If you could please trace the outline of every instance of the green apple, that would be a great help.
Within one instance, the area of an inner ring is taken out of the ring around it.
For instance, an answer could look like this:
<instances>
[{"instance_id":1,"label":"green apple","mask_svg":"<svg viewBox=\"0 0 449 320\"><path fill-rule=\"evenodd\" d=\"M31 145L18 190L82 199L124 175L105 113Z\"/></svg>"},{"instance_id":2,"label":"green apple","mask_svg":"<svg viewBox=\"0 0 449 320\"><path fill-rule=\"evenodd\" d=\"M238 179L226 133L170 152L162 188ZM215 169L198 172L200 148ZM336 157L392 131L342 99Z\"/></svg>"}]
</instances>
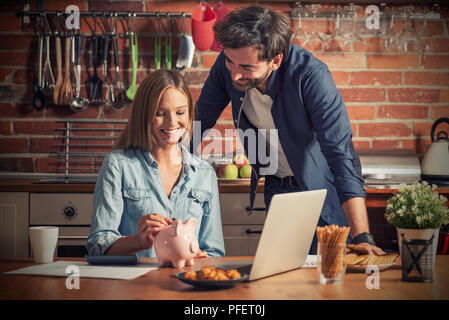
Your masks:
<instances>
[{"instance_id":1,"label":"green apple","mask_svg":"<svg viewBox=\"0 0 449 320\"><path fill-rule=\"evenodd\" d=\"M232 179L237 179L239 171L237 166L234 164L229 164L225 165L221 165L218 169L218 176L219 178Z\"/></svg>"},{"instance_id":2,"label":"green apple","mask_svg":"<svg viewBox=\"0 0 449 320\"><path fill-rule=\"evenodd\" d=\"M239 153L240 154L236 154L233 159L233 163L239 168L240 168L248 164L249 163L247 158L245 154Z\"/></svg>"},{"instance_id":3,"label":"green apple","mask_svg":"<svg viewBox=\"0 0 449 320\"><path fill-rule=\"evenodd\" d=\"M241 167L239 171L240 175L240 178L251 178L251 175L252 169L251 165L247 164L242 167Z\"/></svg>"}]
</instances>

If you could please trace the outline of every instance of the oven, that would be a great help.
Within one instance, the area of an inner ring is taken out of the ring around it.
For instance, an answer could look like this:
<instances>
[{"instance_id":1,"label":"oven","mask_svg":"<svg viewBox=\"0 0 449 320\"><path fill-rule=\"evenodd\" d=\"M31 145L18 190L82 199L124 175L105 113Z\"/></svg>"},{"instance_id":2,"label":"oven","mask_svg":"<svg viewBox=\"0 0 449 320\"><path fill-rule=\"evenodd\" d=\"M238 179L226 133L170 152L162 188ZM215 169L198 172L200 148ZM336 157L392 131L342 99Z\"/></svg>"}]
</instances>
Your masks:
<instances>
[{"instance_id":1,"label":"oven","mask_svg":"<svg viewBox=\"0 0 449 320\"><path fill-rule=\"evenodd\" d=\"M86 240L90 233L90 225L93 212L93 193L30 193L30 226L55 226L59 227L58 241L55 253L56 257L84 257L87 253L86 246ZM31 251L29 245L29 256L31 256Z\"/></svg>"}]
</instances>

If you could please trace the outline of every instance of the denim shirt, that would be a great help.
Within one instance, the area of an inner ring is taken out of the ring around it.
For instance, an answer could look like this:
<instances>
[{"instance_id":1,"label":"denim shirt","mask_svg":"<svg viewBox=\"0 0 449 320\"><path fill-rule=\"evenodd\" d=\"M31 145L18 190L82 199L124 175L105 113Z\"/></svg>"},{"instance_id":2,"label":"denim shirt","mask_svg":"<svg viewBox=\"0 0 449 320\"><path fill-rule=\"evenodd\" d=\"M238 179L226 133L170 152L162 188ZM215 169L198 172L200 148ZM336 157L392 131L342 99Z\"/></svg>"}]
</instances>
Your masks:
<instances>
[{"instance_id":1,"label":"denim shirt","mask_svg":"<svg viewBox=\"0 0 449 320\"><path fill-rule=\"evenodd\" d=\"M306 50L295 45L290 45L289 52L278 69L271 73L265 92L273 101L271 113L278 133L278 137L293 173L302 190L328 189L321 216L328 224L348 225L341 204L354 197L366 197L361 170L360 160L354 149L352 141L352 131L345 105L327 66ZM252 162L248 149L259 155L258 146L265 144L258 141L264 137L256 134L256 141L250 142L241 135L248 129L257 130L242 112L242 106L247 93L233 88L231 75L225 64L223 51L217 58L204 85L196 105L196 120L201 121L201 137L206 129L212 128L227 105L232 101L232 112L235 129L239 129L240 138L253 167L251 180L250 209L253 205L257 186L264 164L258 158Z\"/></svg>"},{"instance_id":2,"label":"denim shirt","mask_svg":"<svg viewBox=\"0 0 449 320\"><path fill-rule=\"evenodd\" d=\"M183 164L180 177L168 198L163 187L157 163L149 152L144 152L139 149L115 150L109 153L103 163L94 191L94 211L91 223L91 233L87 240L86 247L90 255L102 255L119 237L138 234L137 223L142 215L156 213L183 221L193 217L199 220L195 232L199 242L200 249L207 252L209 256L223 256L225 253L221 219L217 178L214 169L208 163L189 153L185 147L181 145ZM154 247L136 254L140 257L156 257Z\"/></svg>"}]
</instances>

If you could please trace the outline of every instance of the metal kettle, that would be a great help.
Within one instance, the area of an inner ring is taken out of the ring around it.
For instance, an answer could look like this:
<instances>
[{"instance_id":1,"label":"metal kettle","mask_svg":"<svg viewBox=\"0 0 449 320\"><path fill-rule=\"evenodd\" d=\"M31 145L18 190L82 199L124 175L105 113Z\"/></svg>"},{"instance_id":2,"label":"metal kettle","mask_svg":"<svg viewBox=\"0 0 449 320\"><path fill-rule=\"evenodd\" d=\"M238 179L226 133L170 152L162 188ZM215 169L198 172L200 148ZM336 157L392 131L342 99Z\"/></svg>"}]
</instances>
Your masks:
<instances>
[{"instance_id":1,"label":"metal kettle","mask_svg":"<svg viewBox=\"0 0 449 320\"><path fill-rule=\"evenodd\" d=\"M436 120L432 126L431 131L431 137L432 143L425 155L423 159L422 164L421 171L423 180L432 181L436 182L441 181L449 182L449 140L448 133L444 131L439 131L435 139L434 134L435 130L440 123L445 122L449 124L449 118L443 117Z\"/></svg>"}]
</instances>

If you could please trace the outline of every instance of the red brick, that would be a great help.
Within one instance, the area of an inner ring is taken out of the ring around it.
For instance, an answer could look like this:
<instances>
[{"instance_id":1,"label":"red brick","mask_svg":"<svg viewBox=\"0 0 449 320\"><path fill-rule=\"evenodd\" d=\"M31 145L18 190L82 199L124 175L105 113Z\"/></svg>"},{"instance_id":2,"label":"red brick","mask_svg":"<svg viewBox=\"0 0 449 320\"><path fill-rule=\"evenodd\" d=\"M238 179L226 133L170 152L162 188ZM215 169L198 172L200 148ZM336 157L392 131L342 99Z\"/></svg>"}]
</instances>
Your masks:
<instances>
[{"instance_id":1,"label":"red brick","mask_svg":"<svg viewBox=\"0 0 449 320\"><path fill-rule=\"evenodd\" d=\"M443 89L445 90L440 90L440 102L449 102L449 89Z\"/></svg>"},{"instance_id":2,"label":"red brick","mask_svg":"<svg viewBox=\"0 0 449 320\"><path fill-rule=\"evenodd\" d=\"M62 172L57 168L62 168L63 164L58 163L57 159L53 158L38 158L36 161L36 171L39 172L45 173L49 173Z\"/></svg>"},{"instance_id":3,"label":"red brick","mask_svg":"<svg viewBox=\"0 0 449 320\"><path fill-rule=\"evenodd\" d=\"M349 72L341 71L333 71L332 74L333 79L335 83L337 86L342 85L346 85L348 82L349 76Z\"/></svg>"},{"instance_id":4,"label":"red brick","mask_svg":"<svg viewBox=\"0 0 449 320\"><path fill-rule=\"evenodd\" d=\"M404 119L423 119L428 117L429 111L429 106L413 105L381 105L379 108L378 118Z\"/></svg>"},{"instance_id":5,"label":"red brick","mask_svg":"<svg viewBox=\"0 0 449 320\"><path fill-rule=\"evenodd\" d=\"M392 102L415 102L413 103L422 102L438 102L439 100L440 90L434 89L407 88L388 88L388 100Z\"/></svg>"},{"instance_id":6,"label":"red brick","mask_svg":"<svg viewBox=\"0 0 449 320\"><path fill-rule=\"evenodd\" d=\"M444 105L442 106L432 106L431 109L431 115L433 119L437 119L443 117L449 117L449 105Z\"/></svg>"},{"instance_id":7,"label":"red brick","mask_svg":"<svg viewBox=\"0 0 449 320\"><path fill-rule=\"evenodd\" d=\"M214 54L213 53L209 54L202 54L202 63L203 67L208 69L212 67L216 60L218 56L218 54Z\"/></svg>"},{"instance_id":8,"label":"red brick","mask_svg":"<svg viewBox=\"0 0 449 320\"><path fill-rule=\"evenodd\" d=\"M413 132L408 125L400 123L359 123L359 137L393 137L408 136Z\"/></svg>"},{"instance_id":9,"label":"red brick","mask_svg":"<svg viewBox=\"0 0 449 320\"><path fill-rule=\"evenodd\" d=\"M33 70L29 69L20 69L16 71L14 77L14 83L20 84L24 84L31 85L33 84L36 78L35 74L34 74Z\"/></svg>"},{"instance_id":10,"label":"red brick","mask_svg":"<svg viewBox=\"0 0 449 320\"><path fill-rule=\"evenodd\" d=\"M11 68L0 68L0 82L8 82L8 83L12 82L12 81L14 77L15 70Z\"/></svg>"},{"instance_id":11,"label":"red brick","mask_svg":"<svg viewBox=\"0 0 449 320\"><path fill-rule=\"evenodd\" d=\"M81 112L76 112L71 110L69 106L59 105L55 105L54 104L46 106L46 117L55 118L71 118L75 119L80 118L97 118L99 114L99 107L91 105ZM87 97L84 87L81 93L81 97Z\"/></svg>"},{"instance_id":12,"label":"red brick","mask_svg":"<svg viewBox=\"0 0 449 320\"><path fill-rule=\"evenodd\" d=\"M10 135L12 134L11 127L11 122L9 121L1 121L0 124L0 134L3 135Z\"/></svg>"},{"instance_id":13,"label":"red brick","mask_svg":"<svg viewBox=\"0 0 449 320\"><path fill-rule=\"evenodd\" d=\"M190 88L191 92L192 92L193 100L196 102L198 100L201 93L201 88Z\"/></svg>"},{"instance_id":14,"label":"red brick","mask_svg":"<svg viewBox=\"0 0 449 320\"><path fill-rule=\"evenodd\" d=\"M382 72L364 71L361 72L351 72L350 77L350 84L353 85L396 85L401 84L401 72Z\"/></svg>"},{"instance_id":15,"label":"red brick","mask_svg":"<svg viewBox=\"0 0 449 320\"><path fill-rule=\"evenodd\" d=\"M405 72L404 79L404 84L419 85L440 85L445 86L449 85L449 72L432 72L420 71L418 72L413 71L409 72Z\"/></svg>"},{"instance_id":16,"label":"red brick","mask_svg":"<svg viewBox=\"0 0 449 320\"><path fill-rule=\"evenodd\" d=\"M350 120L371 120L375 118L376 111L374 106L354 105L350 106L346 106L348 114Z\"/></svg>"},{"instance_id":17,"label":"red brick","mask_svg":"<svg viewBox=\"0 0 449 320\"><path fill-rule=\"evenodd\" d=\"M3 31L20 31L21 21L21 17L18 16L2 15L0 21L0 30Z\"/></svg>"},{"instance_id":18,"label":"red brick","mask_svg":"<svg viewBox=\"0 0 449 320\"><path fill-rule=\"evenodd\" d=\"M58 131L55 129L64 127L64 123L55 122L51 121L16 121L13 123L14 129L14 134L28 134L51 135L58 135Z\"/></svg>"},{"instance_id":19,"label":"red brick","mask_svg":"<svg viewBox=\"0 0 449 320\"><path fill-rule=\"evenodd\" d=\"M226 107L220 116L219 120L233 120L232 109L231 105L230 105Z\"/></svg>"},{"instance_id":20,"label":"red brick","mask_svg":"<svg viewBox=\"0 0 449 320\"><path fill-rule=\"evenodd\" d=\"M364 54L350 54L344 53L346 54L315 54L315 57L327 64L330 69L355 68L366 68L366 58Z\"/></svg>"},{"instance_id":21,"label":"red brick","mask_svg":"<svg viewBox=\"0 0 449 320\"><path fill-rule=\"evenodd\" d=\"M374 140L373 143L373 148L382 149L395 149L399 148L400 142L399 140Z\"/></svg>"},{"instance_id":22,"label":"red brick","mask_svg":"<svg viewBox=\"0 0 449 320\"><path fill-rule=\"evenodd\" d=\"M423 64L424 68L429 69L449 69L449 56L447 55L424 55L423 58Z\"/></svg>"},{"instance_id":23,"label":"red brick","mask_svg":"<svg viewBox=\"0 0 449 320\"><path fill-rule=\"evenodd\" d=\"M435 52L445 52L445 53L449 52L449 38L436 38L434 39L433 40L433 44L432 51Z\"/></svg>"},{"instance_id":24,"label":"red brick","mask_svg":"<svg viewBox=\"0 0 449 320\"><path fill-rule=\"evenodd\" d=\"M209 75L209 71L189 71L191 72L187 72L184 76L185 80L191 85L195 85L197 84L199 85L203 85Z\"/></svg>"},{"instance_id":25,"label":"red brick","mask_svg":"<svg viewBox=\"0 0 449 320\"><path fill-rule=\"evenodd\" d=\"M29 58L27 53L23 52L0 52L0 60L4 66L25 66L27 65L30 58ZM34 57L33 59L32 57L33 61L34 63Z\"/></svg>"},{"instance_id":26,"label":"red brick","mask_svg":"<svg viewBox=\"0 0 449 320\"><path fill-rule=\"evenodd\" d=\"M129 119L130 116L132 111L132 103L129 103L128 105L121 110L115 110L110 106L109 105L104 107L103 112L103 117L106 119L122 119L124 120Z\"/></svg>"},{"instance_id":27,"label":"red brick","mask_svg":"<svg viewBox=\"0 0 449 320\"><path fill-rule=\"evenodd\" d=\"M368 45L364 45L364 44L358 41L357 41L353 43L355 52L383 52L383 50L380 44L380 39L377 37L372 38L362 37L362 38L365 42Z\"/></svg>"},{"instance_id":28,"label":"red brick","mask_svg":"<svg viewBox=\"0 0 449 320\"><path fill-rule=\"evenodd\" d=\"M61 147L58 147L55 145L63 143L62 139L50 138L36 138L32 137L30 143L30 152L33 153L47 153L51 152L62 151Z\"/></svg>"},{"instance_id":29,"label":"red brick","mask_svg":"<svg viewBox=\"0 0 449 320\"><path fill-rule=\"evenodd\" d=\"M0 170L18 172L34 172L34 159L32 158L22 158L0 157Z\"/></svg>"},{"instance_id":30,"label":"red brick","mask_svg":"<svg viewBox=\"0 0 449 320\"><path fill-rule=\"evenodd\" d=\"M367 67L371 69L402 69L419 68L419 56L414 54L374 54L372 55L367 55Z\"/></svg>"},{"instance_id":31,"label":"red brick","mask_svg":"<svg viewBox=\"0 0 449 320\"><path fill-rule=\"evenodd\" d=\"M88 5L89 11L123 11L127 12L129 11L134 12L138 12L143 11L143 1L109 1L93 0L89 0Z\"/></svg>"},{"instance_id":32,"label":"red brick","mask_svg":"<svg viewBox=\"0 0 449 320\"><path fill-rule=\"evenodd\" d=\"M325 47L324 45L325 52L351 52L351 47L349 43L349 45L345 45L344 40L328 39L326 42ZM321 46L316 46L316 51L321 50L322 45L321 41L314 41L316 42Z\"/></svg>"},{"instance_id":33,"label":"red brick","mask_svg":"<svg viewBox=\"0 0 449 320\"><path fill-rule=\"evenodd\" d=\"M357 137L357 124L351 123L351 127L353 136L356 137Z\"/></svg>"},{"instance_id":34,"label":"red brick","mask_svg":"<svg viewBox=\"0 0 449 320\"><path fill-rule=\"evenodd\" d=\"M44 3L44 9L50 11L54 11L52 10L59 11L64 11L64 13L68 5L77 5L80 11L84 11L88 10L86 5L87 1L81 0L46 0Z\"/></svg>"},{"instance_id":35,"label":"red brick","mask_svg":"<svg viewBox=\"0 0 449 320\"><path fill-rule=\"evenodd\" d=\"M370 146L370 141L362 140L353 139L354 148L358 149L359 148L369 148Z\"/></svg>"},{"instance_id":36,"label":"red brick","mask_svg":"<svg viewBox=\"0 0 449 320\"><path fill-rule=\"evenodd\" d=\"M368 102L385 101L386 90L378 88L343 88L339 89L342 95L345 102Z\"/></svg>"},{"instance_id":37,"label":"red brick","mask_svg":"<svg viewBox=\"0 0 449 320\"><path fill-rule=\"evenodd\" d=\"M29 143L28 139L22 138L3 138L5 139L0 139L0 151L3 153L10 153L29 152Z\"/></svg>"}]
</instances>

